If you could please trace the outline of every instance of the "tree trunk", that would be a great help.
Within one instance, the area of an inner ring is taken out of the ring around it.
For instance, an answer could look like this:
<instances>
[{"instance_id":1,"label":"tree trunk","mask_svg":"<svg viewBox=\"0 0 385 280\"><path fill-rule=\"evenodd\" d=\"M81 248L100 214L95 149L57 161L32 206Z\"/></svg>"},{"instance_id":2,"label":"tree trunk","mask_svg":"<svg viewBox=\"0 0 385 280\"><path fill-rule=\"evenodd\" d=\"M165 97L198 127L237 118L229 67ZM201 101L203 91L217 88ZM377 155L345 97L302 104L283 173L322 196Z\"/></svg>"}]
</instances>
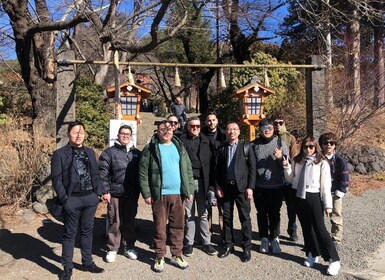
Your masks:
<instances>
[{"instance_id":1,"label":"tree trunk","mask_svg":"<svg viewBox=\"0 0 385 280\"><path fill-rule=\"evenodd\" d=\"M348 78L347 88L349 92L347 92L347 100L348 112L355 112L359 111L360 107L361 90L360 89L361 84L360 73L361 68L360 65L360 21L357 9L351 5L351 20L348 24L347 33L347 80Z\"/></svg>"},{"instance_id":2,"label":"tree trunk","mask_svg":"<svg viewBox=\"0 0 385 280\"><path fill-rule=\"evenodd\" d=\"M44 34L37 34L32 38L26 38L22 37L22 31L17 36L16 45L17 55L21 68L23 80L28 90L32 103L32 108L33 130L36 131L43 129L47 136L55 137L56 133L56 114L55 99L53 87L56 78L54 56L54 47L53 32L44 32Z\"/></svg>"},{"instance_id":3,"label":"tree trunk","mask_svg":"<svg viewBox=\"0 0 385 280\"><path fill-rule=\"evenodd\" d=\"M384 54L383 50L384 48L384 27L383 22L377 20L374 25L373 30L374 28L374 63L375 63L374 67L375 71L374 80L374 105L378 107L380 106L384 106L385 98L385 77Z\"/></svg>"}]
</instances>

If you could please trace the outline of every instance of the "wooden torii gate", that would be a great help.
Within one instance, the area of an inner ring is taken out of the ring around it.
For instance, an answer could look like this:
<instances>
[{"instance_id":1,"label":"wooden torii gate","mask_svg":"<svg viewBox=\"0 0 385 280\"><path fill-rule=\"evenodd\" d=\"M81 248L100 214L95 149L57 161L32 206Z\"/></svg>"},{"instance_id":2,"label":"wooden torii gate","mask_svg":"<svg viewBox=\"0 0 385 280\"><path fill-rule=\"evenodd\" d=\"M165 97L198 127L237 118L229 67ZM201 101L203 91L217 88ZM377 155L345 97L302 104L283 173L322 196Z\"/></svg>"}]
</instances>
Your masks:
<instances>
[{"instance_id":1,"label":"wooden torii gate","mask_svg":"<svg viewBox=\"0 0 385 280\"><path fill-rule=\"evenodd\" d=\"M57 140L57 147L63 147L66 143L66 124L75 119L75 65L80 64L106 64L114 67L115 79L115 95L118 101L120 94L120 78L119 65L138 66L152 66L180 68L184 67L193 68L199 68L203 67L208 68L261 68L265 69L278 68L299 68L306 69L306 110L307 134L311 134L317 137L322 133L326 125L326 121L325 74L323 62L321 56L312 55L309 60L309 64L303 65L294 65L290 64L278 65L264 65L250 64L246 65L240 64L193 64L173 63L131 62L119 62L118 52L115 52L113 61L74 60L73 50L60 50L58 56L58 63L56 92L60 92L60 94L56 94L57 110L56 108L57 120L56 124Z\"/></svg>"}]
</instances>

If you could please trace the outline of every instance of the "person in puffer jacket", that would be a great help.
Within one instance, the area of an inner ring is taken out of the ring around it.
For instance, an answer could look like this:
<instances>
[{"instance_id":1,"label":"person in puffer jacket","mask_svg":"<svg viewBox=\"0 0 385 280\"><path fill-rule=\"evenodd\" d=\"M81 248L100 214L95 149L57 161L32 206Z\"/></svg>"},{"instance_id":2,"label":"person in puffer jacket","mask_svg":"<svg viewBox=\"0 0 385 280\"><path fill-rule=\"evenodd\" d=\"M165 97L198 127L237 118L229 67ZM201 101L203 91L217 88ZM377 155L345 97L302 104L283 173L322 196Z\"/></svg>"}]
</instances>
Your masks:
<instances>
[{"instance_id":1,"label":"person in puffer jacket","mask_svg":"<svg viewBox=\"0 0 385 280\"><path fill-rule=\"evenodd\" d=\"M139 170L139 163L141 152L133 146L131 139L132 135L132 130L130 126L126 125L122 125L119 129L117 137L118 139L113 146L108 148L100 154L99 163L99 168L102 188L103 190L103 200L107 201L107 214L108 222L107 243L108 251L106 257L106 262L110 263L115 261L119 248L123 243L124 251L124 255L130 259L137 260L137 252L134 247L135 242L137 237L134 226L137 212L139 193L140 195L138 178Z\"/></svg>"}]
</instances>

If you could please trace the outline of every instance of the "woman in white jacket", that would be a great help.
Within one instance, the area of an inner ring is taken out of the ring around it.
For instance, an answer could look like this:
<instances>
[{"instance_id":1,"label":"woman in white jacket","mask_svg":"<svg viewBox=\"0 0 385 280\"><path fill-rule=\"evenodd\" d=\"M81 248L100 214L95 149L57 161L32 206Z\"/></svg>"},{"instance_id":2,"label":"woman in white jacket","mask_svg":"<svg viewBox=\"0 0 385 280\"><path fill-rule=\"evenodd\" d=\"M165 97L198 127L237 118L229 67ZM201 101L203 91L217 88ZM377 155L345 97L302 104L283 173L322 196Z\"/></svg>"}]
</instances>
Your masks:
<instances>
[{"instance_id":1,"label":"woman in white jacket","mask_svg":"<svg viewBox=\"0 0 385 280\"><path fill-rule=\"evenodd\" d=\"M292 183L293 194L295 203L295 207L302 229L304 241L304 245L307 258L304 262L304 266L311 267L318 262L318 256L321 255L324 259L330 263L327 272L330 275L337 275L340 268L340 260L337 252L331 237L325 226L324 219L324 212L328 217L332 210L331 181L330 167L328 163L325 159L317 142L313 136L306 136L302 142L299 154L293 158L291 166L285 157L283 163L286 180Z\"/></svg>"}]
</instances>

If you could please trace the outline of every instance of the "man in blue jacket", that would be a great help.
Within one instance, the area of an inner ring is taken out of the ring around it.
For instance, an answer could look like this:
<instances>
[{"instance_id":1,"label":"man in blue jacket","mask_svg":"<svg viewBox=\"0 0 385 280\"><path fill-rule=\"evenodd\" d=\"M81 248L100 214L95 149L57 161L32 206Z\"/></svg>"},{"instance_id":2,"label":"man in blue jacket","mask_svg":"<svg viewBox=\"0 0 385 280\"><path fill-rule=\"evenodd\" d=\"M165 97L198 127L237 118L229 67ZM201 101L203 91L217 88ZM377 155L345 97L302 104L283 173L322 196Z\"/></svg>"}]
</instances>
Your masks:
<instances>
[{"instance_id":1,"label":"man in blue jacket","mask_svg":"<svg viewBox=\"0 0 385 280\"><path fill-rule=\"evenodd\" d=\"M80 233L80 248L82 256L82 270L94 273L100 273L105 270L95 265L92 258L92 249L94 217L101 195L101 189L99 183L99 176L98 165L95 154L90 148L83 146L85 135L85 128L83 123L76 121L68 124L68 131L69 143L65 146L55 151L52 157L51 164L51 175L53 186L57 195L57 206L62 209L62 213L64 217L64 230L62 242L62 263L64 270L60 280L67 280L71 279L73 266L73 255L76 235L79 227Z\"/></svg>"},{"instance_id":2,"label":"man in blue jacket","mask_svg":"<svg viewBox=\"0 0 385 280\"><path fill-rule=\"evenodd\" d=\"M319 139L319 143L324 154L328 160L330 165L331 174L332 180L332 188L331 188L333 200L333 207L332 212L330 216L330 220L332 225L331 230L332 237L335 244L339 245L342 241L343 227L342 204L342 199L346 193L348 189L349 183L349 173L348 166L346 161L340 154L335 151L337 143L336 136L334 133L328 132L321 135Z\"/></svg>"}]
</instances>

